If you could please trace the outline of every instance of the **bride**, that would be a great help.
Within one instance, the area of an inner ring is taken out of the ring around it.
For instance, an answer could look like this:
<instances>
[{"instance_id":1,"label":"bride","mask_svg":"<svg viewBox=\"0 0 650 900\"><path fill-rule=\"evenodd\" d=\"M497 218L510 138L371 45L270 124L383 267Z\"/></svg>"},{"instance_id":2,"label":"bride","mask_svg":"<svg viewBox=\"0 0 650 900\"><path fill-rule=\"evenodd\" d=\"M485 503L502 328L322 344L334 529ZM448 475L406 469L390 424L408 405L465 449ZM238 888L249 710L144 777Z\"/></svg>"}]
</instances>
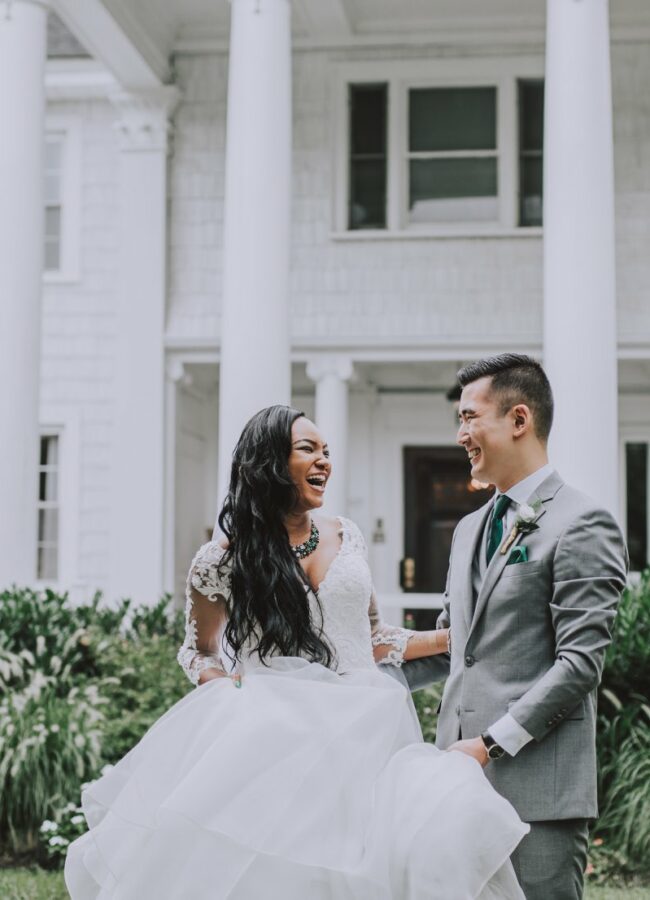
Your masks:
<instances>
[{"instance_id":1,"label":"bride","mask_svg":"<svg viewBox=\"0 0 650 900\"><path fill-rule=\"evenodd\" d=\"M508 857L528 830L508 802L492 789L477 761L459 752L443 752L423 742L409 693L386 669L407 660L447 651L447 631L413 632L380 623L362 534L350 520L317 515L331 469L327 447L315 425L291 407L275 406L260 411L246 425L234 453L229 492L219 518L225 539L200 548L188 575L185 640L177 658L196 689L169 710L113 769L85 790L82 802L90 830L71 845L64 874L72 898L283 900L524 900Z\"/></svg>"}]
</instances>

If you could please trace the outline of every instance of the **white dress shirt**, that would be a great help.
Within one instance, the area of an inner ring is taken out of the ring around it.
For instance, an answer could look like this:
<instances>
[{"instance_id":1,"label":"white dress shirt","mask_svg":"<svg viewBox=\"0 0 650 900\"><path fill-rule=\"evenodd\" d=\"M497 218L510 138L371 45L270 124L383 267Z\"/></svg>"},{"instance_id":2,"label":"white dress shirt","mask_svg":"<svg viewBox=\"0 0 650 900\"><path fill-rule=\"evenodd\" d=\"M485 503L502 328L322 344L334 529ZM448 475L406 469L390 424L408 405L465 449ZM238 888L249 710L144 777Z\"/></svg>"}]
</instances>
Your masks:
<instances>
[{"instance_id":1,"label":"white dress shirt","mask_svg":"<svg viewBox=\"0 0 650 900\"><path fill-rule=\"evenodd\" d=\"M504 492L513 501L506 511L503 521L503 532L506 536L513 527L519 505L527 503L533 493L554 470L552 465L548 463ZM494 739L510 756L514 756L533 738L508 712L487 729Z\"/></svg>"}]
</instances>

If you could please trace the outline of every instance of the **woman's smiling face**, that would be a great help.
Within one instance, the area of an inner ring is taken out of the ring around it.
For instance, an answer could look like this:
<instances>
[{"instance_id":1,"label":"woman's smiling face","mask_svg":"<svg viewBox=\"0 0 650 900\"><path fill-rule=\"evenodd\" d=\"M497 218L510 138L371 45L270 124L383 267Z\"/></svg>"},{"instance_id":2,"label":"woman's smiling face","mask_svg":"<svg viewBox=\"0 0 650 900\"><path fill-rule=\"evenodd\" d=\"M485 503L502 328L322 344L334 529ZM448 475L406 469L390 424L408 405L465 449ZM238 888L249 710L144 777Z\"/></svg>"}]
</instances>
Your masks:
<instances>
[{"instance_id":1,"label":"woman's smiling face","mask_svg":"<svg viewBox=\"0 0 650 900\"><path fill-rule=\"evenodd\" d=\"M298 499L294 512L303 512L322 506L326 486L331 470L328 447L314 423L302 416L293 422L291 439L292 445L288 463L289 474L297 489Z\"/></svg>"}]
</instances>

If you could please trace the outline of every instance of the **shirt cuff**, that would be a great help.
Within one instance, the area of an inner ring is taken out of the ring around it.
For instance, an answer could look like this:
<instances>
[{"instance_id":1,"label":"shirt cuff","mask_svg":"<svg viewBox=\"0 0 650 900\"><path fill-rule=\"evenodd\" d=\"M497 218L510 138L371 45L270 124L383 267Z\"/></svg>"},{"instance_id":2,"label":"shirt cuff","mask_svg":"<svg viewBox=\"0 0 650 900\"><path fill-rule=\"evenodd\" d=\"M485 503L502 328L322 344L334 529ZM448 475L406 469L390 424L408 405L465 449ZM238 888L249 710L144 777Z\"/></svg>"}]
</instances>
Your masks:
<instances>
[{"instance_id":1,"label":"shirt cuff","mask_svg":"<svg viewBox=\"0 0 650 900\"><path fill-rule=\"evenodd\" d=\"M533 736L528 733L514 718L511 714L507 713L489 728L487 730L491 736L512 758L528 743L533 740Z\"/></svg>"}]
</instances>

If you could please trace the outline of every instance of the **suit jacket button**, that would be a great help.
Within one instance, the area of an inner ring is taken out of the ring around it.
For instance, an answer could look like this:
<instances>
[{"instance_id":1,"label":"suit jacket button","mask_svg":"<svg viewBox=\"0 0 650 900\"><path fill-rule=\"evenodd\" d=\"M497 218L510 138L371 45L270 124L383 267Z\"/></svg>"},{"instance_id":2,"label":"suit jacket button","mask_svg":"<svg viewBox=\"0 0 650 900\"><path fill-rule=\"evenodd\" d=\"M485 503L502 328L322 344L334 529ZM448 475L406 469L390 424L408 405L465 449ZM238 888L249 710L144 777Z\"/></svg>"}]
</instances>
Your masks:
<instances>
[{"instance_id":1,"label":"suit jacket button","mask_svg":"<svg viewBox=\"0 0 650 900\"><path fill-rule=\"evenodd\" d=\"M467 655L465 658L465 664L468 668L469 667L473 666L475 662L475 658L471 655Z\"/></svg>"}]
</instances>

